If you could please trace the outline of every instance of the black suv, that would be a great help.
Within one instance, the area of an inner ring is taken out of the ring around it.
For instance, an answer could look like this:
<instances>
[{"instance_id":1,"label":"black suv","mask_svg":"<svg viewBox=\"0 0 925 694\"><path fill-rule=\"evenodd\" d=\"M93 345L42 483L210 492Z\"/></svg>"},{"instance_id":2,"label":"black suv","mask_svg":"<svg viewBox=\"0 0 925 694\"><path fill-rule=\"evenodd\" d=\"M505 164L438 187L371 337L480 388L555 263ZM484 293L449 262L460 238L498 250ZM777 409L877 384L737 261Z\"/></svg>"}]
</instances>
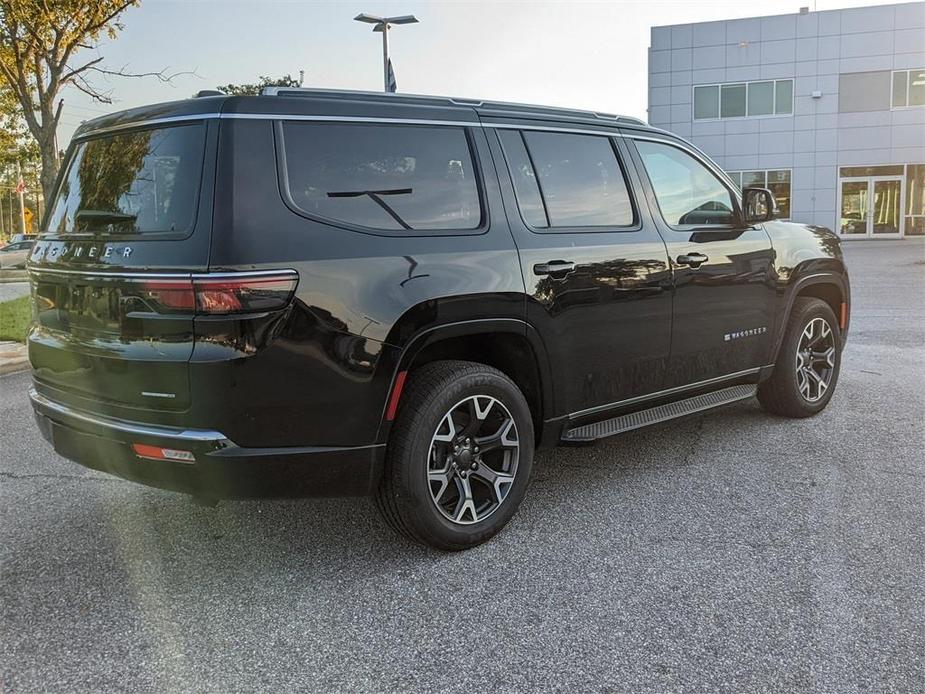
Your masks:
<instances>
[{"instance_id":1,"label":"black suv","mask_svg":"<svg viewBox=\"0 0 925 694\"><path fill-rule=\"evenodd\" d=\"M69 148L46 225L29 261L35 315L27 341L35 380L31 396L41 430L59 453L88 467L207 500L263 496L374 494L388 523L413 538L448 550L485 542L511 518L527 489L535 447L582 443L754 396L774 414L802 418L823 410L835 389L848 321L849 285L837 238L827 229L773 220L776 201L764 188L740 191L697 147L635 119L590 112L423 96L271 88L254 97L209 96L126 111L84 123Z\"/></svg>"}]
</instances>

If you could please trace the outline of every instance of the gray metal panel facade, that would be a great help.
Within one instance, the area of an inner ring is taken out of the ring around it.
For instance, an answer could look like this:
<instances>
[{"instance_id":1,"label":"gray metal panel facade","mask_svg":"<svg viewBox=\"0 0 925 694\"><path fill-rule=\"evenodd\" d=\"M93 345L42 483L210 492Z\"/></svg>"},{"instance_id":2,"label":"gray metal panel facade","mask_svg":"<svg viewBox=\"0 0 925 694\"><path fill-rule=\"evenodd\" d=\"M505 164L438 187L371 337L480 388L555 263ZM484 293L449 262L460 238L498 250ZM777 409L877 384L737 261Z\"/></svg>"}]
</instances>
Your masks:
<instances>
[{"instance_id":1,"label":"gray metal panel facade","mask_svg":"<svg viewBox=\"0 0 925 694\"><path fill-rule=\"evenodd\" d=\"M727 170L791 169L791 219L835 228L839 167L925 163L925 106L891 109L889 102L876 110L858 111L857 98L845 100L847 112L839 112L839 81L843 74L925 68L925 2L911 3L659 27L652 28L649 55L649 122L692 140ZM793 114L702 120L693 119L693 86L767 79L794 79Z\"/></svg>"}]
</instances>

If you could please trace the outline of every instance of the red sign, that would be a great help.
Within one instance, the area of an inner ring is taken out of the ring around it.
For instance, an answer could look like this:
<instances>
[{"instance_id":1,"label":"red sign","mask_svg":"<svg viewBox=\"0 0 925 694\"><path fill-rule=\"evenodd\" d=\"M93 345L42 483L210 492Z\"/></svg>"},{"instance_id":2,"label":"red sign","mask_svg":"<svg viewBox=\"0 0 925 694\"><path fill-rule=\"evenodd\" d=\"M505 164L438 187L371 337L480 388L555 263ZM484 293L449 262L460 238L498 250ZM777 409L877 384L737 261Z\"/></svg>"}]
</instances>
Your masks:
<instances>
[{"instance_id":1,"label":"red sign","mask_svg":"<svg viewBox=\"0 0 925 694\"><path fill-rule=\"evenodd\" d=\"M21 194L25 192L26 191L26 187L25 183L23 179L20 179L15 189L16 194Z\"/></svg>"}]
</instances>

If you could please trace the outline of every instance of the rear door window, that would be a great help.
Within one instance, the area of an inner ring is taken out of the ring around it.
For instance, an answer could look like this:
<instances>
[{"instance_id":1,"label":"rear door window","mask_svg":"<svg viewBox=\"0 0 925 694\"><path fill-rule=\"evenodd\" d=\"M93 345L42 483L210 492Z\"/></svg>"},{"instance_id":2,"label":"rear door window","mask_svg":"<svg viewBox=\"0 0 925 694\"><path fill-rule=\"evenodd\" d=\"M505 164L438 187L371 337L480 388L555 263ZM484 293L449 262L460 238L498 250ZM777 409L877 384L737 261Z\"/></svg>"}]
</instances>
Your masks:
<instances>
[{"instance_id":1,"label":"rear door window","mask_svg":"<svg viewBox=\"0 0 925 694\"><path fill-rule=\"evenodd\" d=\"M323 219L372 230L395 232L474 230L482 225L482 212L473 156L465 129L461 127L284 121L281 125L283 186L291 205L301 212Z\"/></svg>"},{"instance_id":2,"label":"rear door window","mask_svg":"<svg viewBox=\"0 0 925 694\"><path fill-rule=\"evenodd\" d=\"M198 123L164 128L140 130L109 135L80 142L72 149L63 180L49 216L48 231L55 234L83 233L96 234L112 234L166 232L189 232L194 224L203 166L206 124Z\"/></svg>"},{"instance_id":3,"label":"rear door window","mask_svg":"<svg viewBox=\"0 0 925 694\"><path fill-rule=\"evenodd\" d=\"M514 183L520 209L525 222L534 229L551 229L601 227L627 227L635 224L635 216L626 181L611 140L605 136L535 131L499 131Z\"/></svg>"}]
</instances>

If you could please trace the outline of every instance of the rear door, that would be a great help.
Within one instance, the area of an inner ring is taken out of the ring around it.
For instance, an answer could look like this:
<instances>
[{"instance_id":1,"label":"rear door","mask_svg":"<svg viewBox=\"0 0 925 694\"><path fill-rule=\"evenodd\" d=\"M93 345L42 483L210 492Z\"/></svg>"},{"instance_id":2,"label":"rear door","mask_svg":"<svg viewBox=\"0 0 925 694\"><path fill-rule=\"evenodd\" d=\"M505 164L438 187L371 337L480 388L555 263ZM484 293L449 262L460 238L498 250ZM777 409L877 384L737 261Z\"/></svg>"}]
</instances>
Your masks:
<instances>
[{"instance_id":1,"label":"rear door","mask_svg":"<svg viewBox=\"0 0 925 694\"><path fill-rule=\"evenodd\" d=\"M644 178L649 206L667 245L674 276L674 294L671 357L664 388L671 388L753 372L770 361L771 334L776 306L774 252L768 235L760 225L745 225L741 220L738 193L712 163L692 148L671 139L648 137L627 132L626 145L632 148L639 175Z\"/></svg>"},{"instance_id":2,"label":"rear door","mask_svg":"<svg viewBox=\"0 0 925 694\"><path fill-rule=\"evenodd\" d=\"M218 121L187 120L155 127L119 129L78 139L69 150L45 230L33 248L29 266L35 318L27 341L37 389L59 401L129 418L144 410L158 411L161 417L189 408L188 362L193 348L193 307L179 299L191 273L208 269L213 176Z\"/></svg>"},{"instance_id":3,"label":"rear door","mask_svg":"<svg viewBox=\"0 0 925 694\"><path fill-rule=\"evenodd\" d=\"M527 318L542 336L557 374L557 414L590 414L627 399L657 391L661 386L669 351L671 309L670 276L665 247L644 207L632 192L638 185L634 171L625 165L617 141L606 132L583 131L575 126L492 120L497 127L490 137L511 203L505 207L519 252L527 296Z\"/></svg>"}]
</instances>

